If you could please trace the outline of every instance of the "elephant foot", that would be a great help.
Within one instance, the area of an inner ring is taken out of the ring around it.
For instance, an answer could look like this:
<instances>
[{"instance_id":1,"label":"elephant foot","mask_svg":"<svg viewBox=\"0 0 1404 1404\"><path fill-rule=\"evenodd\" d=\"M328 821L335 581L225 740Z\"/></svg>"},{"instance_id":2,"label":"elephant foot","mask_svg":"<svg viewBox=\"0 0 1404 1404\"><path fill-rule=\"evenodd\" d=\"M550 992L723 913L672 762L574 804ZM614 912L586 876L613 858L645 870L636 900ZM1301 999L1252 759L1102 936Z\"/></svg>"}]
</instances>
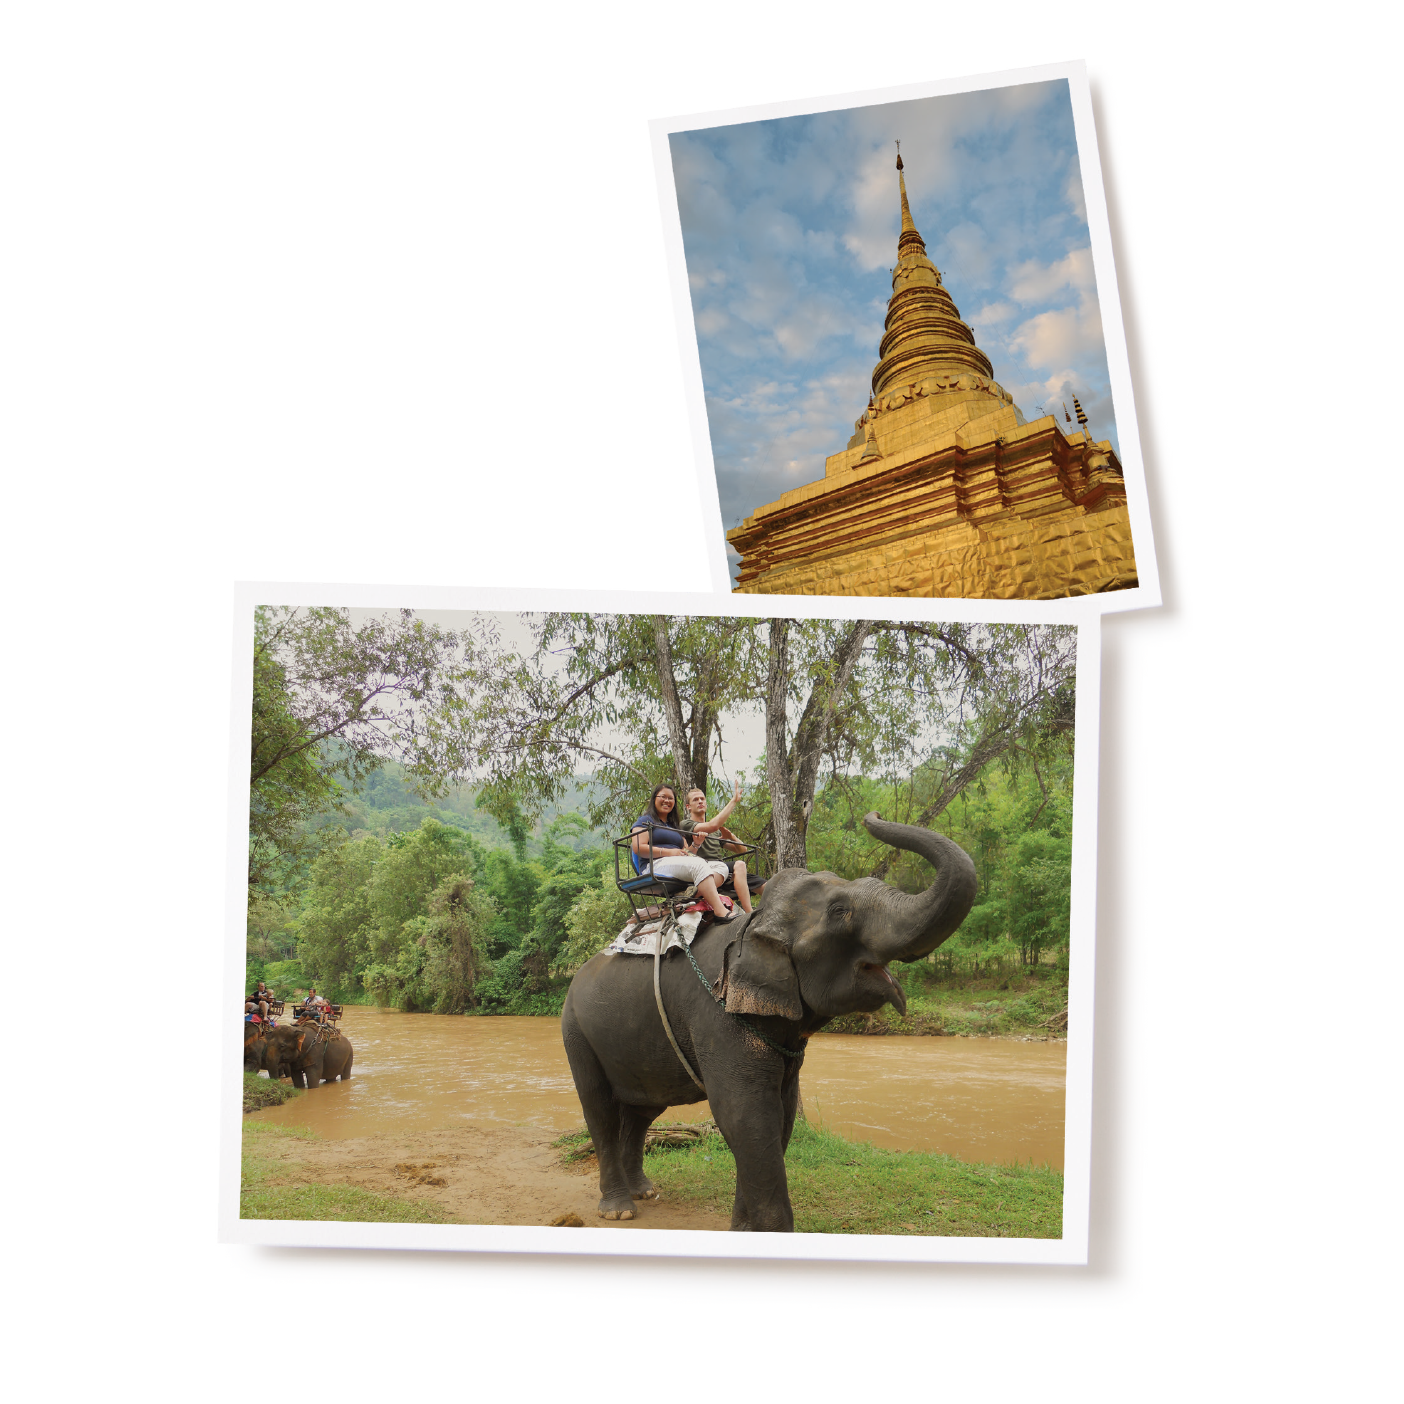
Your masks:
<instances>
[{"instance_id":1,"label":"elephant foot","mask_svg":"<svg viewBox=\"0 0 1404 1404\"><path fill-rule=\"evenodd\" d=\"M631 1199L618 1193L601 1197L598 1211L601 1218L611 1221L624 1221L634 1219L635 1215Z\"/></svg>"},{"instance_id":2,"label":"elephant foot","mask_svg":"<svg viewBox=\"0 0 1404 1404\"><path fill-rule=\"evenodd\" d=\"M633 1200L655 1200L659 1199L659 1193L652 1181L646 1176L640 1175L631 1186L631 1196Z\"/></svg>"}]
</instances>

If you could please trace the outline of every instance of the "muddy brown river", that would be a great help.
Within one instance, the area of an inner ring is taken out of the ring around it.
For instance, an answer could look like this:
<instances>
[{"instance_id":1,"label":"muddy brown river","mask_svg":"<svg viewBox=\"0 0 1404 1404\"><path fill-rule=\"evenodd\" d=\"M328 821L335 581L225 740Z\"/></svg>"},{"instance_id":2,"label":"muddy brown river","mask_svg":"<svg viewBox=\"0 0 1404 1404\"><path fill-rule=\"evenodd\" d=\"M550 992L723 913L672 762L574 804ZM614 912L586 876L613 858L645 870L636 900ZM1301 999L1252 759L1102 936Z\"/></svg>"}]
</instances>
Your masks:
<instances>
[{"instance_id":1,"label":"muddy brown river","mask_svg":"<svg viewBox=\"0 0 1404 1404\"><path fill-rule=\"evenodd\" d=\"M807 1118L849 1138L891 1148L937 1151L968 1160L1063 1165L1066 1044L965 1038L820 1034L812 1038L800 1078ZM449 1017L347 1006L341 1026L355 1047L352 1079L347 1083L329 1083L284 1105L252 1113L252 1119L307 1127L327 1139L446 1129L473 1122L536 1126L562 1132L583 1124L556 1018ZM664 1120L695 1121L710 1116L706 1102L666 1112Z\"/></svg>"}]
</instances>

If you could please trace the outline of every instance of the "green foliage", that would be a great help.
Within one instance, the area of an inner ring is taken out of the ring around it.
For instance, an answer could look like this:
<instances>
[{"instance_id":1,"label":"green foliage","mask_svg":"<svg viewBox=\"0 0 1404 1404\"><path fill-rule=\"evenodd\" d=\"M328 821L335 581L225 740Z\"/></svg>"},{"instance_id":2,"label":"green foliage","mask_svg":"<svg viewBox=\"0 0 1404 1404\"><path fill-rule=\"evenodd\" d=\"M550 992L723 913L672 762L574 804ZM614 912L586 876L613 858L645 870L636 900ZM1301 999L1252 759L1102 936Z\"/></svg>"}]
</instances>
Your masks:
<instances>
[{"instance_id":1,"label":"green foliage","mask_svg":"<svg viewBox=\"0 0 1404 1404\"><path fill-rule=\"evenodd\" d=\"M304 987L304 976L300 961L295 959L269 963L258 978L262 978L275 998L285 1000L291 997L295 990Z\"/></svg>"},{"instance_id":2,"label":"green foliage","mask_svg":"<svg viewBox=\"0 0 1404 1404\"><path fill-rule=\"evenodd\" d=\"M504 955L492 962L489 974L477 987L476 995L484 1013L514 1013L519 1011L513 1007L522 993L523 976L521 952L516 950L508 950Z\"/></svg>"},{"instance_id":3,"label":"green foliage","mask_svg":"<svg viewBox=\"0 0 1404 1404\"><path fill-rule=\"evenodd\" d=\"M1070 744L1065 737L1037 767L1020 763L1017 757L986 771L933 821L935 826L966 849L975 862L979 879L978 901L955 936L936 954L935 965L948 974L1003 960L1036 965L1045 951L1066 952L1070 925L1072 767ZM883 850L862 827L861 817L870 811L913 823L940 780L940 765L935 762L903 784L860 777L830 783L818 793L808 832L810 867L852 879L878 871L886 861L885 880L913 893L931 883L931 868L916 855Z\"/></svg>"},{"instance_id":4,"label":"green foliage","mask_svg":"<svg viewBox=\"0 0 1404 1404\"><path fill-rule=\"evenodd\" d=\"M536 865L519 860L510 853L495 851L488 854L485 863L487 887L496 907L496 915L489 930L489 954L495 960L517 949L531 929L531 914L542 880L540 868Z\"/></svg>"},{"instance_id":5,"label":"green foliage","mask_svg":"<svg viewBox=\"0 0 1404 1404\"><path fill-rule=\"evenodd\" d=\"M247 1113L269 1106L281 1105L294 1097L304 1095L301 1090L269 1078L262 1078L256 1073L245 1072L243 1076L243 1111Z\"/></svg>"},{"instance_id":6,"label":"green foliage","mask_svg":"<svg viewBox=\"0 0 1404 1404\"><path fill-rule=\"evenodd\" d=\"M468 762L459 732L451 721L461 709L462 691L479 673L474 640L417 619L409 609L353 624L347 609L262 607L255 610L250 786L249 884L270 893L288 885L315 847L315 832L307 823L362 786L386 760L398 760L419 796L442 796Z\"/></svg>"},{"instance_id":7,"label":"green foliage","mask_svg":"<svg viewBox=\"0 0 1404 1404\"><path fill-rule=\"evenodd\" d=\"M612 862L601 873L595 885L582 889L564 920L566 936L555 958L552 973L558 977L571 977L583 964L606 947L622 929L630 914L629 903L617 889Z\"/></svg>"},{"instance_id":8,"label":"green foliage","mask_svg":"<svg viewBox=\"0 0 1404 1404\"><path fill-rule=\"evenodd\" d=\"M477 1003L475 986L490 964L487 952L487 931L495 911L489 898L476 890L473 880L459 874L445 877L428 897L426 913L412 916L400 927L398 949L384 953L394 957L371 963L363 974L363 983L379 1005L406 1010L458 1015Z\"/></svg>"},{"instance_id":9,"label":"green foliage","mask_svg":"<svg viewBox=\"0 0 1404 1404\"><path fill-rule=\"evenodd\" d=\"M481 846L466 833L427 817L413 833L390 835L385 841L372 834L326 847L312 865L305 904L297 925L300 959L307 977L337 1001L354 998L363 988L388 1005L405 1009L462 1008L470 999L485 954L472 954L481 946L485 952L487 929L494 912L489 898L482 893L453 906L452 881L475 879L486 858Z\"/></svg>"},{"instance_id":10,"label":"green foliage","mask_svg":"<svg viewBox=\"0 0 1404 1404\"><path fill-rule=\"evenodd\" d=\"M296 924L300 960L308 978L340 1003L340 996L361 986L360 973L369 962L373 923L371 881L385 847L380 839L371 835L324 849L313 862L303 908Z\"/></svg>"},{"instance_id":11,"label":"green foliage","mask_svg":"<svg viewBox=\"0 0 1404 1404\"><path fill-rule=\"evenodd\" d=\"M525 992L530 995L541 993L547 986L552 968L558 963L561 951L569 938L568 919L577 901L585 890L594 888L606 864L607 856L603 853L575 854L559 849L558 866L545 877L532 908L532 929L520 947Z\"/></svg>"}]
</instances>

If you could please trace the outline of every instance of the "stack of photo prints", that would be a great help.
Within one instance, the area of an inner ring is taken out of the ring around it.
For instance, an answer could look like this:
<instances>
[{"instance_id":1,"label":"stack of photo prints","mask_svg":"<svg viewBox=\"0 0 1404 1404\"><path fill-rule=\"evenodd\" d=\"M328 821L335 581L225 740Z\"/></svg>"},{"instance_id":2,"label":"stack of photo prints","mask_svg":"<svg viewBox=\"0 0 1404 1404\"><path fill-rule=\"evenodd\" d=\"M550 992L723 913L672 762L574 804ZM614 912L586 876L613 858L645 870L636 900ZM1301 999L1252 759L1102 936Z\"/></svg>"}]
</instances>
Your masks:
<instances>
[{"instance_id":1,"label":"stack of photo prints","mask_svg":"<svg viewBox=\"0 0 1404 1404\"><path fill-rule=\"evenodd\" d=\"M1089 1247L1100 613L1158 605L1159 586L1090 95L1080 63L850 97L654 122L653 139L713 587L711 595L240 585L236 601L221 1235L230 1242L598 1254L1083 1264Z\"/></svg>"}]
</instances>

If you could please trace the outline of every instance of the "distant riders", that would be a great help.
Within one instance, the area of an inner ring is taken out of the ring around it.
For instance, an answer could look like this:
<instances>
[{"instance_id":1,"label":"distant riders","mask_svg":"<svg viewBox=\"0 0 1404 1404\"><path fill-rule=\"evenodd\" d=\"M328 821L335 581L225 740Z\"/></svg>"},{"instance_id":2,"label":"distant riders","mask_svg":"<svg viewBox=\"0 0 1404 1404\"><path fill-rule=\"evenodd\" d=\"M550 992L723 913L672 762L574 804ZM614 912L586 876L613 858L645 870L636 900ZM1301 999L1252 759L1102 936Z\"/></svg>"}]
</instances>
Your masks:
<instances>
[{"instance_id":1,"label":"distant riders","mask_svg":"<svg viewBox=\"0 0 1404 1404\"><path fill-rule=\"evenodd\" d=\"M316 987L311 987L301 1006L304 1015L314 1017L321 1023L325 1022L326 1014L330 1006L329 1001L317 993Z\"/></svg>"}]
</instances>

